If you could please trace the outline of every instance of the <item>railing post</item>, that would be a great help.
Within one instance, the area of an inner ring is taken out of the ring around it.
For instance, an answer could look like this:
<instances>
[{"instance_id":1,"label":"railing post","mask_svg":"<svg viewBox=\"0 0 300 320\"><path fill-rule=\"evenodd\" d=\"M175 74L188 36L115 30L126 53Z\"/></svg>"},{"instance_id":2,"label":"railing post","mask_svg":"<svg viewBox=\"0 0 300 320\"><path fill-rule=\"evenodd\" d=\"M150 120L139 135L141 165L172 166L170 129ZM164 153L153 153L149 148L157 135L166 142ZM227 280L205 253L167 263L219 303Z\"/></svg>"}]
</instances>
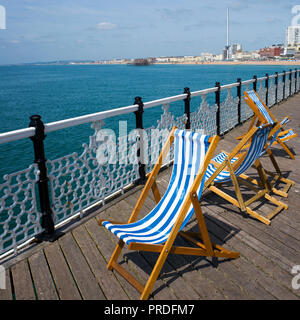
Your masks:
<instances>
[{"instance_id":1,"label":"railing post","mask_svg":"<svg viewBox=\"0 0 300 320\"><path fill-rule=\"evenodd\" d=\"M190 89L187 87L185 87L184 90L184 94L187 94L187 96L184 100L185 109L184 113L185 113L187 117L187 121L185 125L185 129L189 129L191 128L190 115L190 104L191 96Z\"/></svg>"},{"instance_id":2,"label":"railing post","mask_svg":"<svg viewBox=\"0 0 300 320\"><path fill-rule=\"evenodd\" d=\"M254 80L253 85L253 90L256 91L257 91L257 77L255 74L253 77Z\"/></svg>"},{"instance_id":3,"label":"railing post","mask_svg":"<svg viewBox=\"0 0 300 320\"><path fill-rule=\"evenodd\" d=\"M237 90L238 104L238 124L241 124L241 102L242 92L241 94L242 88L242 82L241 78L238 78L237 81L240 84L237 86Z\"/></svg>"},{"instance_id":4,"label":"railing post","mask_svg":"<svg viewBox=\"0 0 300 320\"><path fill-rule=\"evenodd\" d=\"M286 73L284 70L283 73L282 80L283 78L282 82L283 80L283 95L282 100L286 99L285 98L285 92L286 82L285 84L286 80Z\"/></svg>"},{"instance_id":5,"label":"railing post","mask_svg":"<svg viewBox=\"0 0 300 320\"><path fill-rule=\"evenodd\" d=\"M289 96L291 96L292 92L292 69L290 69L289 78Z\"/></svg>"},{"instance_id":6,"label":"railing post","mask_svg":"<svg viewBox=\"0 0 300 320\"><path fill-rule=\"evenodd\" d=\"M266 74L266 78L265 83L266 92L265 103L267 107L268 105L268 100L269 84L269 76L267 72Z\"/></svg>"},{"instance_id":7,"label":"railing post","mask_svg":"<svg viewBox=\"0 0 300 320\"><path fill-rule=\"evenodd\" d=\"M275 76L276 74L275 79L275 104L278 104L278 72L275 72Z\"/></svg>"},{"instance_id":8,"label":"railing post","mask_svg":"<svg viewBox=\"0 0 300 320\"><path fill-rule=\"evenodd\" d=\"M215 103L217 107L216 118L217 135L220 135L220 98L221 88L220 82L216 82L215 85L215 87L219 88L217 90L215 93Z\"/></svg>"},{"instance_id":9,"label":"railing post","mask_svg":"<svg viewBox=\"0 0 300 320\"><path fill-rule=\"evenodd\" d=\"M55 233L54 223L52 215L48 185L49 179L47 173L46 161L44 149L44 140L46 137L44 130L44 125L41 119L41 115L31 115L30 120L29 127L35 127L35 135L29 138L33 141L33 143L35 158L34 162L38 165L39 173L38 188L40 204L41 213L42 213L41 221L41 225L44 230L42 233L36 236L37 240L42 241L54 241L57 237Z\"/></svg>"},{"instance_id":10,"label":"railing post","mask_svg":"<svg viewBox=\"0 0 300 320\"><path fill-rule=\"evenodd\" d=\"M297 91L298 93L300 88L299 83L300 79L299 78L300 74L300 70L297 69Z\"/></svg>"},{"instance_id":11,"label":"railing post","mask_svg":"<svg viewBox=\"0 0 300 320\"><path fill-rule=\"evenodd\" d=\"M139 132L139 146L137 152L138 162L139 170L138 168L140 178L138 183L144 183L146 179L146 174L144 160L144 151L143 126L143 119L144 105L141 97L135 97L134 104L138 106L138 110L134 112L136 117L136 128Z\"/></svg>"},{"instance_id":12,"label":"railing post","mask_svg":"<svg viewBox=\"0 0 300 320\"><path fill-rule=\"evenodd\" d=\"M297 68L295 68L295 90L294 94L298 93L297 92Z\"/></svg>"}]
</instances>

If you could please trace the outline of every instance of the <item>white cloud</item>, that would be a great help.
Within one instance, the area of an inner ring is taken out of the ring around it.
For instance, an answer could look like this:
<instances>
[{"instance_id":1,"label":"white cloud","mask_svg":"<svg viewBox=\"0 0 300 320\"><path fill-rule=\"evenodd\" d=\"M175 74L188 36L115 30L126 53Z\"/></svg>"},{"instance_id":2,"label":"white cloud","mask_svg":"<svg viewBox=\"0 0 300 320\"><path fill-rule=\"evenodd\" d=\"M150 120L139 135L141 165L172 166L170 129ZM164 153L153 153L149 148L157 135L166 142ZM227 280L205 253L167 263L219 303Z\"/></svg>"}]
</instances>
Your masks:
<instances>
[{"instance_id":1,"label":"white cloud","mask_svg":"<svg viewBox=\"0 0 300 320\"><path fill-rule=\"evenodd\" d=\"M97 24L97 28L100 30L109 30L114 29L118 26L117 25L109 22L101 22Z\"/></svg>"}]
</instances>

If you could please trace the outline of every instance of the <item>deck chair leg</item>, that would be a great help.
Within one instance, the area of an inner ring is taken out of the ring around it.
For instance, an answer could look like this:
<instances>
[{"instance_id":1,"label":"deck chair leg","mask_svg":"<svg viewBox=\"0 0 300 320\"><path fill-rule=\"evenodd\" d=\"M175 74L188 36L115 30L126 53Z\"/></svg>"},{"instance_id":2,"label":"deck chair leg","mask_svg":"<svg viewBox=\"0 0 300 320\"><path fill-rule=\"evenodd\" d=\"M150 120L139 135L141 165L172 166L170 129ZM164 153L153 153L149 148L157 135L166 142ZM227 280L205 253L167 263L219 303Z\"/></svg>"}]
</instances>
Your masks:
<instances>
[{"instance_id":1,"label":"deck chair leg","mask_svg":"<svg viewBox=\"0 0 300 320\"><path fill-rule=\"evenodd\" d=\"M168 256L169 252L167 249L167 243L166 243L161 253L160 254L158 259L147 282L141 295L140 300L147 300L159 275L162 268Z\"/></svg>"},{"instance_id":2,"label":"deck chair leg","mask_svg":"<svg viewBox=\"0 0 300 320\"><path fill-rule=\"evenodd\" d=\"M121 240L119 240L118 244L117 244L113 253L107 265L107 269L111 271L113 268L113 264L116 263L117 260L124 246L124 242Z\"/></svg>"},{"instance_id":3,"label":"deck chair leg","mask_svg":"<svg viewBox=\"0 0 300 320\"><path fill-rule=\"evenodd\" d=\"M292 159L293 159L294 161L295 157L285 143L279 139L277 139L278 142L283 148L286 152L291 158Z\"/></svg>"},{"instance_id":4,"label":"deck chair leg","mask_svg":"<svg viewBox=\"0 0 300 320\"><path fill-rule=\"evenodd\" d=\"M275 158L270 149L268 149L267 152L269 157L276 172L276 174L267 170L264 171L268 174L268 175L273 177L272 181L270 183L272 191L276 194L283 197L288 197L288 190L295 184L292 180L282 177L282 174L280 169ZM286 185L285 186L282 190L280 190L274 187L275 183L279 180Z\"/></svg>"},{"instance_id":5,"label":"deck chair leg","mask_svg":"<svg viewBox=\"0 0 300 320\"><path fill-rule=\"evenodd\" d=\"M228 170L230 174L231 178L232 181L234 186L237 198L241 211L245 212L246 211L246 207L241 193L238 181L234 173L232 166L228 157L227 157L225 161L226 161Z\"/></svg>"},{"instance_id":6,"label":"deck chair leg","mask_svg":"<svg viewBox=\"0 0 300 320\"><path fill-rule=\"evenodd\" d=\"M260 180L261 183L263 188L269 193L271 190L271 186L267 178L266 173L260 161L258 160L257 159L254 163L254 165L258 173Z\"/></svg>"},{"instance_id":7,"label":"deck chair leg","mask_svg":"<svg viewBox=\"0 0 300 320\"><path fill-rule=\"evenodd\" d=\"M267 153L271 161L274 168L279 175L281 175L281 171L273 154L271 150L269 149L268 148Z\"/></svg>"},{"instance_id":8,"label":"deck chair leg","mask_svg":"<svg viewBox=\"0 0 300 320\"><path fill-rule=\"evenodd\" d=\"M198 225L203 242L207 251L208 255L212 257L211 263L215 269L218 265L218 257L215 256L212 243L209 235L205 221L201 207L196 193L194 193L191 198L194 209L195 214L197 219Z\"/></svg>"},{"instance_id":9,"label":"deck chair leg","mask_svg":"<svg viewBox=\"0 0 300 320\"><path fill-rule=\"evenodd\" d=\"M195 214L197 219L198 225L202 238L204 244L206 249L209 256L213 257L214 255L213 247L211 242L207 228L203 214L199 201L198 197L196 193L193 193L191 197L192 202L194 209Z\"/></svg>"},{"instance_id":10,"label":"deck chair leg","mask_svg":"<svg viewBox=\"0 0 300 320\"><path fill-rule=\"evenodd\" d=\"M210 186L210 190L228 201L239 208L240 208L239 203L237 200L221 190L214 186ZM246 207L246 212L251 216L257 219L265 224L269 225L271 222L270 220L257 213L247 206Z\"/></svg>"},{"instance_id":11,"label":"deck chair leg","mask_svg":"<svg viewBox=\"0 0 300 320\"><path fill-rule=\"evenodd\" d=\"M266 218L254 211L248 207L247 208L247 213L254 218L258 220L267 225L270 225L271 223L270 219Z\"/></svg>"}]
</instances>

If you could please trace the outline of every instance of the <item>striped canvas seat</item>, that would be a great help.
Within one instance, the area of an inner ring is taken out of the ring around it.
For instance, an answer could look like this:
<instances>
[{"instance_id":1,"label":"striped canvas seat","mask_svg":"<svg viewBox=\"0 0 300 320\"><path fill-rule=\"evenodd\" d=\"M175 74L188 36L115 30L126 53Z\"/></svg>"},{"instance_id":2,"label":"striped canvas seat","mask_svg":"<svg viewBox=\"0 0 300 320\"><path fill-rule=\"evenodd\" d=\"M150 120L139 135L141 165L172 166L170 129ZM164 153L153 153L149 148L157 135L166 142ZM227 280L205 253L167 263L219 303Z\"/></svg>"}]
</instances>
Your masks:
<instances>
[{"instance_id":1,"label":"striped canvas seat","mask_svg":"<svg viewBox=\"0 0 300 320\"><path fill-rule=\"evenodd\" d=\"M142 219L136 222L123 225L119 225L113 224L107 221L102 222L102 225L125 242L127 245L132 242L136 242L156 244L165 242L169 235L171 230L191 187L198 172L202 164L209 146L208 136L177 129L174 134L175 138L174 143L174 165L170 181L167 189L164 195L154 209ZM194 212L192 204L191 205L182 224L180 230L184 227ZM199 186L198 194L199 198L201 197L203 182Z\"/></svg>"},{"instance_id":2,"label":"striped canvas seat","mask_svg":"<svg viewBox=\"0 0 300 320\"><path fill-rule=\"evenodd\" d=\"M235 171L235 175L238 176L245 172L252 166L256 159L257 159L264 153L264 149L270 132L273 127L259 127L254 136L251 144L247 153L245 157L241 163ZM231 180L230 171L222 170L214 180L216 183L227 182ZM208 180L216 170L216 166L211 162L208 166L206 174L206 180ZM227 156L225 152L223 152L218 155L212 159L215 162L222 164ZM232 165L239 158L234 157L231 160Z\"/></svg>"},{"instance_id":3,"label":"striped canvas seat","mask_svg":"<svg viewBox=\"0 0 300 320\"><path fill-rule=\"evenodd\" d=\"M247 91L247 93L249 96L257 106L261 112L267 120L269 124L274 124L274 121L265 107L258 97L254 90L249 90L251 91ZM280 123L282 124L280 125L284 125L290 122L290 118L288 117L284 117Z\"/></svg>"},{"instance_id":4,"label":"striped canvas seat","mask_svg":"<svg viewBox=\"0 0 300 320\"><path fill-rule=\"evenodd\" d=\"M247 91L248 96L249 96L256 105L267 121L267 123L272 124L274 124L274 122L272 118L269 113L264 106L254 90L249 90L251 91Z\"/></svg>"}]
</instances>

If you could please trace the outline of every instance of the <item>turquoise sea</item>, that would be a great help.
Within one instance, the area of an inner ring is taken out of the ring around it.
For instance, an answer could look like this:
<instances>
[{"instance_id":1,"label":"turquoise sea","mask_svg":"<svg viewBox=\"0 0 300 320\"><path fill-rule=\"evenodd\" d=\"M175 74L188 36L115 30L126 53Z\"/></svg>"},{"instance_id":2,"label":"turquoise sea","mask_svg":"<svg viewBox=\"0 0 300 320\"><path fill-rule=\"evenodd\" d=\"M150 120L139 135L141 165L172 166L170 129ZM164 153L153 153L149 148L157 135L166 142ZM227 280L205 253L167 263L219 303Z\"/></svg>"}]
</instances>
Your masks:
<instances>
[{"instance_id":1,"label":"turquoise sea","mask_svg":"<svg viewBox=\"0 0 300 320\"><path fill-rule=\"evenodd\" d=\"M39 114L45 123L55 121L124 106L132 105L135 96L141 96L145 102L183 93L184 87L188 87L193 91L213 87L216 81L226 84L236 82L237 78L244 80L251 79L255 74L259 77L291 69L287 66L261 66L245 65L241 66L193 65L155 65L147 66L105 65L31 66L0 66L0 133L28 127L30 115ZM76 151L80 154L82 150L82 143L88 143L88 137L93 133L89 124L53 132L48 134L45 143L46 158L53 159ZM27 168L34 160L32 144L30 138L0 145L0 184L3 180L3 175ZM144 112L144 128L155 125L162 108L158 107ZM182 114L184 109L183 103L172 103L170 109L176 116ZM106 127L117 129L117 118L105 121ZM129 129L134 127L135 119L133 114L122 118L129 121ZM198 106L200 100L192 99L192 112ZM212 102L214 97L212 96L207 98Z\"/></svg>"}]
</instances>

